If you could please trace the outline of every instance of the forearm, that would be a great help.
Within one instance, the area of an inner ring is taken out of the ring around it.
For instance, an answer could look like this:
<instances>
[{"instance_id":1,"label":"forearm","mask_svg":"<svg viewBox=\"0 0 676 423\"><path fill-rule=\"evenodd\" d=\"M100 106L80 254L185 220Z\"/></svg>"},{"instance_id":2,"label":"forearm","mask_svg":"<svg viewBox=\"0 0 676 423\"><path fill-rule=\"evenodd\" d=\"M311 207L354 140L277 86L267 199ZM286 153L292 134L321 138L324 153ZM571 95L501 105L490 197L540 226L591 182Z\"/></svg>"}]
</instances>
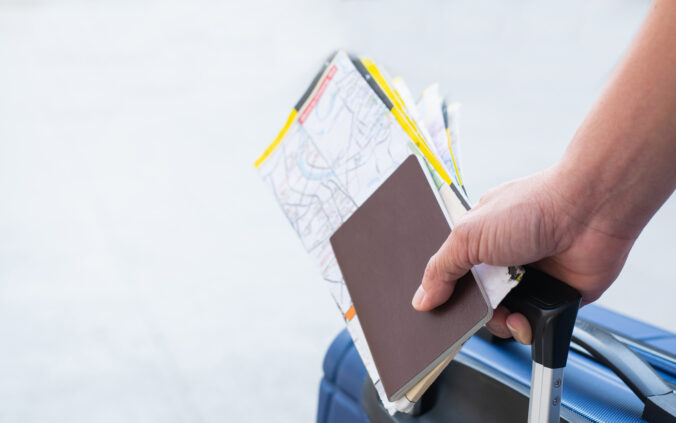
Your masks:
<instances>
[{"instance_id":1,"label":"forearm","mask_svg":"<svg viewBox=\"0 0 676 423\"><path fill-rule=\"evenodd\" d=\"M616 237L635 238L659 207L665 202L676 186L676 0L656 0L629 50L615 71L601 96L575 135L557 169L565 195L577 214L576 219L585 220L588 225Z\"/></svg>"}]
</instances>

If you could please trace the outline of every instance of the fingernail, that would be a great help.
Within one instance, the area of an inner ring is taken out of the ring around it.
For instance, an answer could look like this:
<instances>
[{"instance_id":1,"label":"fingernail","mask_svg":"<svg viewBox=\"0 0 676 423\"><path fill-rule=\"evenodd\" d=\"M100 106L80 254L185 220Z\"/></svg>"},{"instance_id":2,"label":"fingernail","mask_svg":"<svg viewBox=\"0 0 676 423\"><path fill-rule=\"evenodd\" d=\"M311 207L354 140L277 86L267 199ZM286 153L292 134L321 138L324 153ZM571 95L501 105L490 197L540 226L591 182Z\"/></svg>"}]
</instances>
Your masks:
<instances>
[{"instance_id":1,"label":"fingernail","mask_svg":"<svg viewBox=\"0 0 676 423\"><path fill-rule=\"evenodd\" d=\"M412 302L413 307L417 309L421 307L425 296L425 292L423 287L424 286L420 285L414 295Z\"/></svg>"},{"instance_id":2,"label":"fingernail","mask_svg":"<svg viewBox=\"0 0 676 423\"><path fill-rule=\"evenodd\" d=\"M523 344L520 333L513 327L510 325L508 321L506 321L506 325L509 329L516 341Z\"/></svg>"}]
</instances>

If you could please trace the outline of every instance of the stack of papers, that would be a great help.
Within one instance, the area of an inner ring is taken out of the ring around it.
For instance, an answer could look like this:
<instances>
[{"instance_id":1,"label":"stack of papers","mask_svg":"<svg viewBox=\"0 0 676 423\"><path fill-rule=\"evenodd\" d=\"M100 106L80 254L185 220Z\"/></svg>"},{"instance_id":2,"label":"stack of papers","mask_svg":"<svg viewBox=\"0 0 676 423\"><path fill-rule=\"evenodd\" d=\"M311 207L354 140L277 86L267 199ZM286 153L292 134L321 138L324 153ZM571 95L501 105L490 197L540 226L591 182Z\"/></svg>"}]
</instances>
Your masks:
<instances>
[{"instance_id":1,"label":"stack of papers","mask_svg":"<svg viewBox=\"0 0 676 423\"><path fill-rule=\"evenodd\" d=\"M292 111L278 136L255 162L258 172L275 197L306 250L316 264L342 315L358 351L385 407L391 412L409 412L415 403L448 363L452 356L430 371L428 376L396 401L388 401L361 326L330 243L330 237L399 166L412 153L420 158L441 198L452 224L457 222L471 207L462 175L457 126L457 104L447 105L436 84L428 88L417 102L402 78L390 78L372 60L338 51L328 59ZM481 264L473 269L492 307L496 307L521 278L524 269L517 267L506 267Z\"/></svg>"}]
</instances>

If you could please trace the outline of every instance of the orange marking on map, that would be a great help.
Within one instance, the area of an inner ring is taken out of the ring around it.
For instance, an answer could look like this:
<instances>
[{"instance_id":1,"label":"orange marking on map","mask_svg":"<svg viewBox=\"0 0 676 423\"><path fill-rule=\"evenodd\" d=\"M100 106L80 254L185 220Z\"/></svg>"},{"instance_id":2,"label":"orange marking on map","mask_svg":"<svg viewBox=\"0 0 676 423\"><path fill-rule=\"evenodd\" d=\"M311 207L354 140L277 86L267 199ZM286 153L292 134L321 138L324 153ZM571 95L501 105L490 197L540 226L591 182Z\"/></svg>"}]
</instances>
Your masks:
<instances>
[{"instance_id":1,"label":"orange marking on map","mask_svg":"<svg viewBox=\"0 0 676 423\"><path fill-rule=\"evenodd\" d=\"M356 314L356 312L354 306L351 306L349 310L345 313L345 317L349 322Z\"/></svg>"}]
</instances>

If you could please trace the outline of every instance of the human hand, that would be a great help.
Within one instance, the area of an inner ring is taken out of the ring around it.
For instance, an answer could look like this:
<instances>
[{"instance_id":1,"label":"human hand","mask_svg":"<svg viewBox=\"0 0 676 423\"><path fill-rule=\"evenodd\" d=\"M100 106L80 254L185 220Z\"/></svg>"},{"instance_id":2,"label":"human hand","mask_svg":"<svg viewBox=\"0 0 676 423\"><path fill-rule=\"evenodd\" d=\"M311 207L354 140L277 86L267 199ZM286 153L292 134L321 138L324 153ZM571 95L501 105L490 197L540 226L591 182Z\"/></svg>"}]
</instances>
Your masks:
<instances>
[{"instance_id":1,"label":"human hand","mask_svg":"<svg viewBox=\"0 0 676 423\"><path fill-rule=\"evenodd\" d=\"M582 305L597 300L618 276L636 236L608 230L613 226L594 213L600 207L593 201L583 201L575 196L574 190L570 190L564 173L555 167L534 175L507 183L488 192L455 226L452 232L436 254L429 261L420 287L414 296L413 305L418 311L428 311L447 301L452 294L456 281L474 265L481 263L500 265L530 264L578 289L582 295ZM506 338L512 336L521 343L531 344L532 332L526 317L517 313L512 314L503 306L499 306L486 326L494 335Z\"/></svg>"}]
</instances>

